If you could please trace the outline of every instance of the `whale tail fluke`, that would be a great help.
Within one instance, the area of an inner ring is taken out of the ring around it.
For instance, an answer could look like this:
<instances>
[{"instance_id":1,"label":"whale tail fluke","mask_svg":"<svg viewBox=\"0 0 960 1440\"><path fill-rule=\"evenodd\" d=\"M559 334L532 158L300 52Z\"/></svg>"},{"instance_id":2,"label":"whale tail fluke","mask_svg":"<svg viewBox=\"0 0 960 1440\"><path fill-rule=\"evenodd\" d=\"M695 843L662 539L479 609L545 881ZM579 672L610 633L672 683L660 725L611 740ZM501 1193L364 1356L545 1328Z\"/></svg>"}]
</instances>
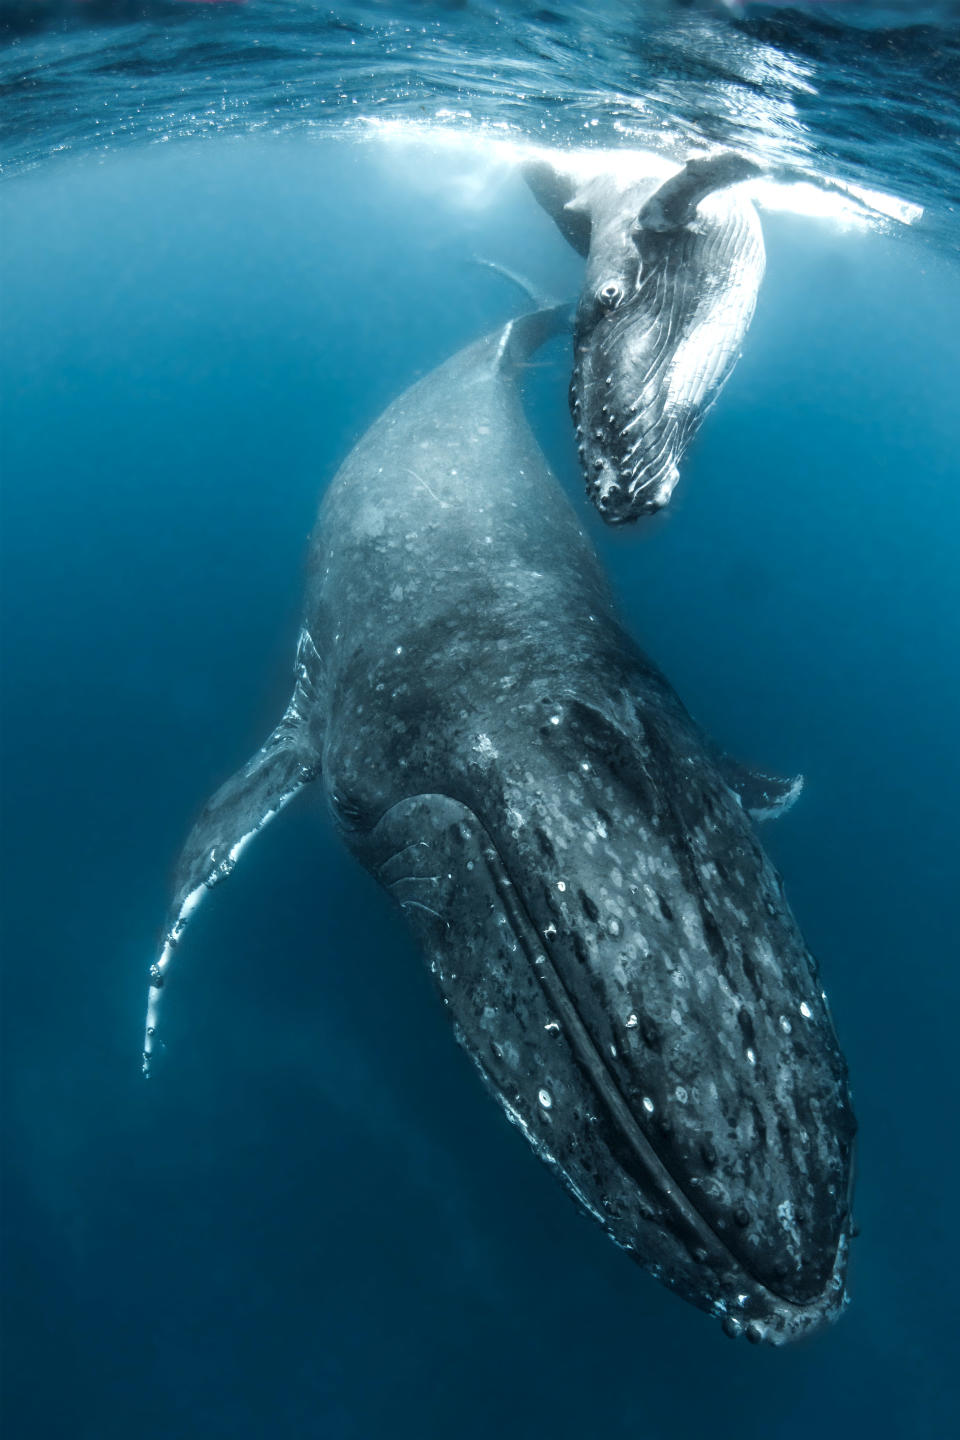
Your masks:
<instances>
[{"instance_id":1,"label":"whale tail fluke","mask_svg":"<svg viewBox=\"0 0 960 1440\"><path fill-rule=\"evenodd\" d=\"M316 654L309 636L303 633L298 654L298 679L292 700L279 724L255 755L211 796L189 834L176 867L173 898L165 925L158 956L150 969L146 1028L142 1059L144 1075L148 1075L157 1046L157 1021L162 991L172 955L204 894L231 874L240 855L256 834L320 773L319 755L309 737L304 717L313 689L309 652Z\"/></svg>"}]
</instances>

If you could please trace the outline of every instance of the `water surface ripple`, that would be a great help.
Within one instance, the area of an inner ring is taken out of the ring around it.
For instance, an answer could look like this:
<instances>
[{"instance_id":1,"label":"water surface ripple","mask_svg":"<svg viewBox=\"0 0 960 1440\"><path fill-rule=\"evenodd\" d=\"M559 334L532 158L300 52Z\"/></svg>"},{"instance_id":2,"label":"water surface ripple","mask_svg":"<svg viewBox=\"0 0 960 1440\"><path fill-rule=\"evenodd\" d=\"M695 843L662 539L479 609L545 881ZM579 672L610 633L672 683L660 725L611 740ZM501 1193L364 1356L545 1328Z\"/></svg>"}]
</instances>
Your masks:
<instances>
[{"instance_id":1,"label":"water surface ripple","mask_svg":"<svg viewBox=\"0 0 960 1440\"><path fill-rule=\"evenodd\" d=\"M222 133L319 127L328 131L379 117L450 126L477 126L551 144L649 144L675 152L696 144L731 145L812 176L832 177L888 192L926 208L925 228L949 249L960 247L960 24L956 3L871 5L847 0L795 9L730 0L608 0L494 4L487 0L381 0L334 6L303 0L195 3L184 0L7 1L0 24L4 171L14 174L59 154L98 151L131 141L157 142Z\"/></svg>"}]
</instances>

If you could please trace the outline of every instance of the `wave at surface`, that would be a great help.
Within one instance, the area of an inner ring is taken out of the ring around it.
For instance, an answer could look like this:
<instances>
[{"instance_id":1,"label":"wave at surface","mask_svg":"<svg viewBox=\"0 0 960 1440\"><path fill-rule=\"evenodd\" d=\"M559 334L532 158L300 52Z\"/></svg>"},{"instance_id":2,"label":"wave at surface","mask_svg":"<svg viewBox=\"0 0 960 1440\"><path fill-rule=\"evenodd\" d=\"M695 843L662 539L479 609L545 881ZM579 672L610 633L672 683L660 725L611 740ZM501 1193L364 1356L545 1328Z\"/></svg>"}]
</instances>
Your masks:
<instances>
[{"instance_id":1,"label":"wave at surface","mask_svg":"<svg viewBox=\"0 0 960 1440\"><path fill-rule=\"evenodd\" d=\"M225 0L207 4L182 0L7 1L1 26L0 83L5 102L4 147L6 173L16 173L58 155L102 151L131 141L152 143L230 132L338 131L374 116L455 127L486 127L525 140L554 145L642 145L676 154L702 145L726 145L815 179L827 177L890 193L925 208L927 229L947 248L960 249L956 212L960 201L960 6L836 0L793 7L747 0L596 0L498 6L487 0L360 0L331 9L315 0Z\"/></svg>"}]
</instances>

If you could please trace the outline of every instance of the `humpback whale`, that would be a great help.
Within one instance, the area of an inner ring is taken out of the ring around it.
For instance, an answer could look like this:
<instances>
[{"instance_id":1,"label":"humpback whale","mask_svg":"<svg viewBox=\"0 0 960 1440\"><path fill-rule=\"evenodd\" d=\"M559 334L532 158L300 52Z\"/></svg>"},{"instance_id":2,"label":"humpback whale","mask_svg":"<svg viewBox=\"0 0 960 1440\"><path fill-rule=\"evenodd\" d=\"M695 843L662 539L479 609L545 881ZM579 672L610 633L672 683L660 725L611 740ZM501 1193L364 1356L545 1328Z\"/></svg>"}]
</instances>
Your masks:
<instances>
[{"instance_id":1,"label":"humpback whale","mask_svg":"<svg viewBox=\"0 0 960 1440\"><path fill-rule=\"evenodd\" d=\"M690 161L677 172L655 155L629 157L614 167L588 173L542 160L528 162L523 169L531 190L572 245L586 258L586 276L576 312L570 401L588 494L608 523L622 523L656 511L668 502L676 485L683 453L728 379L754 311L765 262L761 228L752 204L726 188L761 173L758 166L741 156L727 153Z\"/></svg>"},{"instance_id":2,"label":"humpback whale","mask_svg":"<svg viewBox=\"0 0 960 1440\"><path fill-rule=\"evenodd\" d=\"M561 306L520 317L457 353L393 402L348 455L323 497L311 548L292 699L263 747L210 798L186 842L149 991L144 1067L149 1072L171 958L200 899L232 870L257 832L310 784L321 790L344 843L397 901L418 938L458 1038L503 1109L583 1208L636 1260L689 1301L721 1318L727 1333L780 1344L833 1320L844 1303L854 1127L843 1060L817 973L750 816L784 808L799 786L742 768L720 753L695 724L668 683L619 624L600 564L527 424L518 390L518 369L567 318Z\"/></svg>"}]
</instances>

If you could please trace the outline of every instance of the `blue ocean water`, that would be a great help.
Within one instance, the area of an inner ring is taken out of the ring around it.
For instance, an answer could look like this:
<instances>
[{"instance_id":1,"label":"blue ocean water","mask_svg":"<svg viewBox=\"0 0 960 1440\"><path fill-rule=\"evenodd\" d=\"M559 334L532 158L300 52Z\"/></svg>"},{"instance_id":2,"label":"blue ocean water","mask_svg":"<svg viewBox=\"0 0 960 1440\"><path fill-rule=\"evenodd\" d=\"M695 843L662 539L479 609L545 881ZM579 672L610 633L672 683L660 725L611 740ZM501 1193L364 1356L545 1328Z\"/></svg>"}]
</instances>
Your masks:
<instances>
[{"instance_id":1,"label":"blue ocean water","mask_svg":"<svg viewBox=\"0 0 960 1440\"><path fill-rule=\"evenodd\" d=\"M579 1214L492 1103L454 1041L421 960L386 897L339 846L323 807L307 798L269 829L195 920L169 990L164 1066L148 1085L138 1070L145 987L177 850L201 802L263 739L287 699L306 545L319 494L357 436L410 380L513 312L517 298L500 279L465 263L476 254L518 267L559 293L576 289L580 266L513 172L458 150L296 135L92 148L16 173L3 189L3 754L5 1235L4 1409L16 1437L324 1437L682 1437L943 1436L955 1428L955 1019L960 998L955 927L958 683L960 273L939 244L826 220L765 212L768 272L741 363L696 443L670 510L643 530L605 531L582 502L565 398L569 353L559 341L527 376L529 414L612 574L625 617L706 728L743 759L808 777L802 802L764 836L822 971L851 1070L861 1131L850 1310L830 1332L781 1352L729 1344L716 1324L658 1287Z\"/></svg>"}]
</instances>

